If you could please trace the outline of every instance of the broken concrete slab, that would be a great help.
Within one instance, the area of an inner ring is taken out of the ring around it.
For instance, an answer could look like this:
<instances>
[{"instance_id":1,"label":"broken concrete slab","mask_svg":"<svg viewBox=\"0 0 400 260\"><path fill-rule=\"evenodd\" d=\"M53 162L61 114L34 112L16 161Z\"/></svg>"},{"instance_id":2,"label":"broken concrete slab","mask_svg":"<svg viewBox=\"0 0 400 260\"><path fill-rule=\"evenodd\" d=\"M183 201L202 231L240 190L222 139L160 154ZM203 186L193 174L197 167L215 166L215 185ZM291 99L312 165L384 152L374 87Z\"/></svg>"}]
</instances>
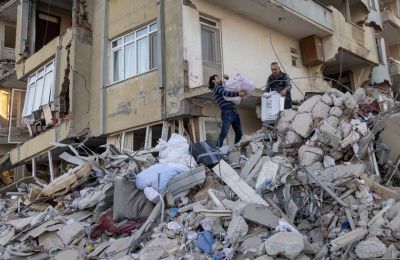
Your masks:
<instances>
[{"instance_id":1,"label":"broken concrete slab","mask_svg":"<svg viewBox=\"0 0 400 260\"><path fill-rule=\"evenodd\" d=\"M357 256L362 259L368 259L380 257L384 255L386 253L387 249L385 244L381 242L378 238L374 237L371 237L366 240L359 242L356 247L355 250Z\"/></svg>"},{"instance_id":2,"label":"broken concrete slab","mask_svg":"<svg viewBox=\"0 0 400 260\"><path fill-rule=\"evenodd\" d=\"M330 242L332 251L336 251L355 242L362 240L368 233L367 229L365 228L359 228L357 229L349 232L339 237L338 237Z\"/></svg>"},{"instance_id":3,"label":"broken concrete slab","mask_svg":"<svg viewBox=\"0 0 400 260\"><path fill-rule=\"evenodd\" d=\"M52 251L53 252L64 248L64 244L60 237L56 234L58 233L54 231L52 232L48 232L43 234L38 237L39 245L44 247L44 249L48 252Z\"/></svg>"},{"instance_id":4,"label":"broken concrete slab","mask_svg":"<svg viewBox=\"0 0 400 260\"><path fill-rule=\"evenodd\" d=\"M285 147L290 147L294 145L298 144L302 142L302 140L301 136L296 133L295 131L291 130L289 130L286 134L284 139L284 143Z\"/></svg>"},{"instance_id":5,"label":"broken concrete slab","mask_svg":"<svg viewBox=\"0 0 400 260\"><path fill-rule=\"evenodd\" d=\"M2 246L6 246L13 238L15 234L15 228L10 226L9 225L6 229L2 230L2 232L0 234L0 245Z\"/></svg>"},{"instance_id":6,"label":"broken concrete slab","mask_svg":"<svg viewBox=\"0 0 400 260\"><path fill-rule=\"evenodd\" d=\"M248 230L248 226L245 221L243 217L237 214L233 214L232 219L228 227L227 232L227 237L232 244L235 244L239 242L247 234Z\"/></svg>"},{"instance_id":7,"label":"broken concrete slab","mask_svg":"<svg viewBox=\"0 0 400 260\"><path fill-rule=\"evenodd\" d=\"M281 123L283 122L290 123L294 118L297 114L297 111L296 111L292 109L286 109L282 111L281 111L279 115L279 121L277 122Z\"/></svg>"},{"instance_id":8,"label":"broken concrete slab","mask_svg":"<svg viewBox=\"0 0 400 260\"><path fill-rule=\"evenodd\" d=\"M291 125L291 129L304 138L308 137L310 134L312 130L312 127L313 119L310 113L303 113L301 114L297 114L294 120Z\"/></svg>"},{"instance_id":9,"label":"broken concrete slab","mask_svg":"<svg viewBox=\"0 0 400 260\"><path fill-rule=\"evenodd\" d=\"M160 236L147 243L144 247L139 253L139 259L143 260L160 259L168 257L169 255L173 255L175 251L179 250L179 244L178 240L170 239L163 234L160 234Z\"/></svg>"},{"instance_id":10,"label":"broken concrete slab","mask_svg":"<svg viewBox=\"0 0 400 260\"><path fill-rule=\"evenodd\" d=\"M85 176L88 176L91 170L92 165L89 163L87 163L69 170L69 172L57 178L52 182L50 184L43 188L41 195L46 196L51 196L57 193L64 193L68 192L72 185L78 181L78 179L79 179Z\"/></svg>"},{"instance_id":11,"label":"broken concrete slab","mask_svg":"<svg viewBox=\"0 0 400 260\"><path fill-rule=\"evenodd\" d=\"M298 112L301 113L310 113L316 104L320 101L321 101L322 97L319 95L314 95L302 103L298 108Z\"/></svg>"},{"instance_id":12,"label":"broken concrete slab","mask_svg":"<svg viewBox=\"0 0 400 260\"><path fill-rule=\"evenodd\" d=\"M78 251L79 250L73 249L65 249L67 250L63 250L55 255L54 258L54 260L78 260L80 259L80 255Z\"/></svg>"},{"instance_id":13,"label":"broken concrete slab","mask_svg":"<svg viewBox=\"0 0 400 260\"><path fill-rule=\"evenodd\" d=\"M78 222L74 221L74 222L64 225L57 233L57 234L62 240L65 245L69 245L73 240L80 236L83 236L84 234L84 228L82 224Z\"/></svg>"},{"instance_id":14,"label":"broken concrete slab","mask_svg":"<svg viewBox=\"0 0 400 260\"><path fill-rule=\"evenodd\" d=\"M247 161L240 174L241 178L246 179L247 175L248 176L255 166L260 159L263 151L263 149L259 148L258 148L255 153L251 155L250 159Z\"/></svg>"},{"instance_id":15,"label":"broken concrete slab","mask_svg":"<svg viewBox=\"0 0 400 260\"><path fill-rule=\"evenodd\" d=\"M298 153L299 161L301 166L309 166L319 161L320 162L322 161L324 153L321 148L316 147L312 147L307 145L304 145L299 148Z\"/></svg>"},{"instance_id":16,"label":"broken concrete slab","mask_svg":"<svg viewBox=\"0 0 400 260\"><path fill-rule=\"evenodd\" d=\"M278 217L268 208L264 206L257 204L248 204L242 209L242 214L244 218L253 222L263 225L272 229L274 229L278 225L279 221Z\"/></svg>"},{"instance_id":17,"label":"broken concrete slab","mask_svg":"<svg viewBox=\"0 0 400 260\"><path fill-rule=\"evenodd\" d=\"M321 101L325 103L326 105L331 106L333 105L333 101L332 97L330 97L328 93L326 93L322 95L321 100Z\"/></svg>"},{"instance_id":18,"label":"broken concrete slab","mask_svg":"<svg viewBox=\"0 0 400 260\"><path fill-rule=\"evenodd\" d=\"M265 242L265 247L267 254L271 256L275 256L281 254L291 259L292 259L301 253L304 248L303 236L301 234L292 232L280 232L275 234L268 238Z\"/></svg>"},{"instance_id":19,"label":"broken concrete slab","mask_svg":"<svg viewBox=\"0 0 400 260\"><path fill-rule=\"evenodd\" d=\"M339 107L335 106L331 108L329 112L329 115L334 116L338 118L342 117L343 113L342 109Z\"/></svg>"},{"instance_id":20,"label":"broken concrete slab","mask_svg":"<svg viewBox=\"0 0 400 260\"><path fill-rule=\"evenodd\" d=\"M19 230L23 230L25 228L30 225L31 221L35 218L35 216L31 216L31 217L15 219L16 220L11 220L7 221L7 224L14 226L17 231Z\"/></svg>"},{"instance_id":21,"label":"broken concrete slab","mask_svg":"<svg viewBox=\"0 0 400 260\"><path fill-rule=\"evenodd\" d=\"M331 108L330 106L321 101L319 101L314 107L312 111L312 115L314 119L321 118L323 118L327 116Z\"/></svg>"},{"instance_id":22,"label":"broken concrete slab","mask_svg":"<svg viewBox=\"0 0 400 260\"><path fill-rule=\"evenodd\" d=\"M323 182L342 184L349 178L358 177L365 173L367 167L363 164L350 164L348 165L336 165L314 173L314 176Z\"/></svg>"},{"instance_id":23,"label":"broken concrete slab","mask_svg":"<svg viewBox=\"0 0 400 260\"><path fill-rule=\"evenodd\" d=\"M97 205L101 202L105 200L107 196L107 192L108 192L113 189L113 184L111 183L106 183L99 186L92 190L89 190L83 197L79 199L78 203L77 203L80 210L82 210L93 207Z\"/></svg>"},{"instance_id":24,"label":"broken concrete slab","mask_svg":"<svg viewBox=\"0 0 400 260\"><path fill-rule=\"evenodd\" d=\"M123 237L125 238L120 238L112 242L110 246L105 250L104 255L108 258L114 259L118 259L126 255L128 250L129 244L131 238L129 237ZM103 255L102 253L101 256Z\"/></svg>"},{"instance_id":25,"label":"broken concrete slab","mask_svg":"<svg viewBox=\"0 0 400 260\"><path fill-rule=\"evenodd\" d=\"M222 179L238 196L242 200L249 202L257 203L262 205L269 206L269 204L258 194L242 179L240 177L224 160L221 160L219 164L212 169L216 175Z\"/></svg>"}]
</instances>

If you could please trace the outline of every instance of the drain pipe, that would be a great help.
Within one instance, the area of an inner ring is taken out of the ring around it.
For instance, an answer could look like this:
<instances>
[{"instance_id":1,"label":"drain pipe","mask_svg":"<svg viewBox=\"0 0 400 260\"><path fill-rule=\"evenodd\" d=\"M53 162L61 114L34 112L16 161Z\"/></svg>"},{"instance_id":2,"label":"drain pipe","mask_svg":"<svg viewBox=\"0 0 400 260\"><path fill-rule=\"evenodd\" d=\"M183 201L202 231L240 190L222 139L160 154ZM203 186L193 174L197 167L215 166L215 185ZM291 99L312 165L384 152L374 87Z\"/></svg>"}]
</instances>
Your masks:
<instances>
[{"instance_id":1,"label":"drain pipe","mask_svg":"<svg viewBox=\"0 0 400 260\"><path fill-rule=\"evenodd\" d=\"M166 102L167 101L166 94L167 94L166 89L165 61L165 4L165 0L158 0L157 5L157 22L158 38L157 45L159 55L158 60L158 85L161 90L162 88L162 101L163 105L162 114L162 119L165 120L166 116L166 107L167 109Z\"/></svg>"},{"instance_id":2,"label":"drain pipe","mask_svg":"<svg viewBox=\"0 0 400 260\"><path fill-rule=\"evenodd\" d=\"M100 55L99 66L100 77L99 84L99 135L103 135L105 131L104 122L105 112L104 114L105 92L105 86L107 71L107 48L106 50L107 44L107 38L108 30L107 32L108 25L107 27L108 17L108 1L104 0L100 2L102 3L102 7L103 23L100 30L101 30L100 34L101 40L100 49L104 53Z\"/></svg>"}]
</instances>

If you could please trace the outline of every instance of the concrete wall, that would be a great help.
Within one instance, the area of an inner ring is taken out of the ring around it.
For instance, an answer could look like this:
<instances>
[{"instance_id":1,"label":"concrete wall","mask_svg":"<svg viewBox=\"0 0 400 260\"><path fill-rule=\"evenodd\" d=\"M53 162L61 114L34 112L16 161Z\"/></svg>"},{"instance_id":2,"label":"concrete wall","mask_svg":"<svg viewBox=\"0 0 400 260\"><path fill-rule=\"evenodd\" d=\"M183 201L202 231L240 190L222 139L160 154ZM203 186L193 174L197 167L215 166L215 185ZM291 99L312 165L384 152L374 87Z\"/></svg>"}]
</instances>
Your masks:
<instances>
[{"instance_id":1,"label":"concrete wall","mask_svg":"<svg viewBox=\"0 0 400 260\"><path fill-rule=\"evenodd\" d=\"M400 44L397 44L389 46L387 48L388 57L390 57L397 60L400 60Z\"/></svg>"},{"instance_id":2,"label":"concrete wall","mask_svg":"<svg viewBox=\"0 0 400 260\"><path fill-rule=\"evenodd\" d=\"M259 89L265 86L266 80L270 73L270 63L279 59L282 63L282 68L293 78L309 76L308 69L302 65L301 59L298 62L298 68L292 66L290 48L296 48L300 57L300 43L296 40L283 34L278 31L259 24L227 10L211 4L205 1L194 0L193 2L198 9L197 13L184 5L185 18L198 25L195 27L200 28L198 16L199 12L216 18L220 20L222 50L223 72L229 75L234 75L239 72L246 76L254 82ZM184 37L185 54L189 64L189 69L190 75L189 82L194 82L189 87L196 87L202 84L203 77L201 68L201 43L199 36L187 33ZM299 80L295 80L295 84L304 92L310 84L309 79L303 79ZM302 95L293 87L292 95L294 99L301 99ZM190 31L194 25L184 21L184 30ZM270 37L276 51L275 55L270 42ZM197 81L192 81L191 78L202 79ZM189 18L189 14L194 15Z\"/></svg>"},{"instance_id":3,"label":"concrete wall","mask_svg":"<svg viewBox=\"0 0 400 260\"><path fill-rule=\"evenodd\" d=\"M105 106L105 133L107 134L138 126L161 120L161 91L156 84L157 80L157 71L152 71L140 76L132 78L117 84L111 86L106 89L105 95L106 99Z\"/></svg>"}]
</instances>

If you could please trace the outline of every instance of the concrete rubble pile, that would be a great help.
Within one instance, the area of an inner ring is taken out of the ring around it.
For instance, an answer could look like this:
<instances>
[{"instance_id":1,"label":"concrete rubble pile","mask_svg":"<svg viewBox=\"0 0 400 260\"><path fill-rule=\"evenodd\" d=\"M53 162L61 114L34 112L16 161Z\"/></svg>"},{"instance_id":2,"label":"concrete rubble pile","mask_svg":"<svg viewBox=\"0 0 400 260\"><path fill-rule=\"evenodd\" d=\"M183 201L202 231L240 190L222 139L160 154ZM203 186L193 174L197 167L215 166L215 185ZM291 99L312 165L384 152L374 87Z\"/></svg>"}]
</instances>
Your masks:
<instances>
[{"instance_id":1,"label":"concrete rubble pile","mask_svg":"<svg viewBox=\"0 0 400 260\"><path fill-rule=\"evenodd\" d=\"M264 126L262 130L245 137L225 155L214 149L204 155L215 158L205 166L184 137L173 134L167 142L161 140L156 148L149 150L119 152L114 146L108 144L104 153L84 155L71 145L71 151L59 156L72 165L68 171L47 184L38 179L30 184L22 182L1 191L0 259L85 259L340 259L361 259L382 258L391 259L400 257L400 196L398 170L400 150L394 137L392 120L399 118L400 107L396 102L378 103L367 90L360 88L352 94L332 89L323 94L310 97L295 110L282 111L275 126Z\"/></svg>"}]
</instances>

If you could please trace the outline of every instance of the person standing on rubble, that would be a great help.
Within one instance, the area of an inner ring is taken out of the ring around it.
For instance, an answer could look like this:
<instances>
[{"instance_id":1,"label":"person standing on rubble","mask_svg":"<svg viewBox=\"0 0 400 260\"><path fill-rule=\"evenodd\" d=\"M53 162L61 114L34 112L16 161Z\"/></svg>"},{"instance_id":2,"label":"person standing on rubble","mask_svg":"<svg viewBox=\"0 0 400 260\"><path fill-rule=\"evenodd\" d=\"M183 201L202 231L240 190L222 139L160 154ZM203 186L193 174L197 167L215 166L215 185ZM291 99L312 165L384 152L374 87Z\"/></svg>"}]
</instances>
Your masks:
<instances>
[{"instance_id":1,"label":"person standing on rubble","mask_svg":"<svg viewBox=\"0 0 400 260\"><path fill-rule=\"evenodd\" d=\"M271 71L272 73L268 78L265 88L265 92L275 91L279 93L283 97L285 97L284 105L284 109L291 109L292 107L291 90L292 86L288 74L285 73L280 70L280 66L277 62L273 62L272 64L271 62Z\"/></svg>"},{"instance_id":2,"label":"person standing on rubble","mask_svg":"<svg viewBox=\"0 0 400 260\"><path fill-rule=\"evenodd\" d=\"M231 124L235 133L235 144L241 140L242 136L242 131L240 119L239 115L233 102L225 100L223 96L230 97L242 97L246 95L245 91L236 92L226 91L222 85L222 81L218 75L212 75L209 79L209 88L213 91L213 95L216 102L221 110L221 115L222 125L217 143L217 147L220 148L228 134Z\"/></svg>"}]
</instances>

